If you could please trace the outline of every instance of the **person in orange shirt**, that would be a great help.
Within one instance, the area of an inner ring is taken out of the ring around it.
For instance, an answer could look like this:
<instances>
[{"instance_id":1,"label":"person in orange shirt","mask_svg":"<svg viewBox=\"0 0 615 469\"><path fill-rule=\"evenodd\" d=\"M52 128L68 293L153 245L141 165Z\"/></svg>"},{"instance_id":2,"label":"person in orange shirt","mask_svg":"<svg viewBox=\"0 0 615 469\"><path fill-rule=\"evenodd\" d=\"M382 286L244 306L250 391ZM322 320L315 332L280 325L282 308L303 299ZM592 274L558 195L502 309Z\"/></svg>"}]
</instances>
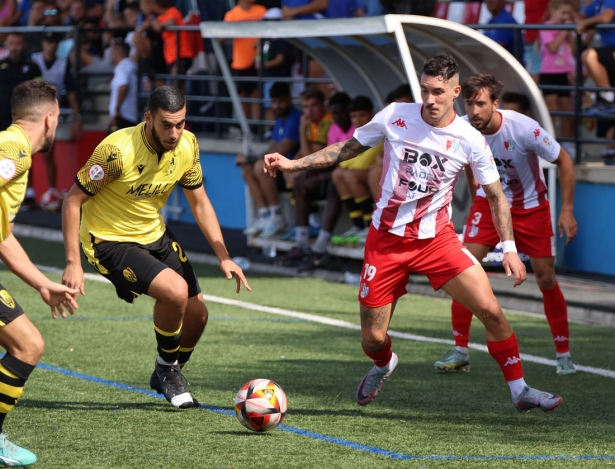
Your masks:
<instances>
[{"instance_id":1,"label":"person in orange shirt","mask_svg":"<svg viewBox=\"0 0 615 469\"><path fill-rule=\"evenodd\" d=\"M258 73L255 67L255 60L257 52L258 38L233 38L231 70L236 77L257 77ZM264 6L255 4L255 0L238 0L236 6L225 14L224 19L225 22L235 22L260 21L264 16L267 10ZM259 94L257 82L251 81L236 81L238 95L242 98L258 98ZM247 118L258 120L260 116L260 103L242 103L243 110Z\"/></svg>"},{"instance_id":2,"label":"person in orange shirt","mask_svg":"<svg viewBox=\"0 0 615 469\"><path fill-rule=\"evenodd\" d=\"M184 23L182 14L174 5L174 0L155 0L155 10L158 15L157 19L152 25L153 30L162 34L163 53L168 69L168 73L184 75L191 66L196 53L193 51L188 31L183 31L179 32L179 55L178 52L178 39L176 31L169 31L165 29L170 26L182 26ZM179 87L184 89L184 83L180 80Z\"/></svg>"}]
</instances>

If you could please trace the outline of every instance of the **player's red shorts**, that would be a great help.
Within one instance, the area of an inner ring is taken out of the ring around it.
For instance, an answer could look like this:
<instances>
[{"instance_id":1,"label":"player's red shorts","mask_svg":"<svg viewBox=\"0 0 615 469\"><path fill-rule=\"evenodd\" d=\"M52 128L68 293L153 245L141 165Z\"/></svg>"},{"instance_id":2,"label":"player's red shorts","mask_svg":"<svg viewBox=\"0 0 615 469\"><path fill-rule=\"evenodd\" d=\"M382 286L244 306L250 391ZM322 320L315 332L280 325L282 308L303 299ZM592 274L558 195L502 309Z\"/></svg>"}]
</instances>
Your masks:
<instances>
[{"instance_id":1,"label":"player's red shorts","mask_svg":"<svg viewBox=\"0 0 615 469\"><path fill-rule=\"evenodd\" d=\"M512 221L516 246L519 252L535 258L553 257L556 253L555 238L552 225L549 202L548 200L540 206L529 209L511 209ZM500 240L492 220L490 208L487 198L476 196L470 209L464 229L464 243L471 244L477 244L495 247Z\"/></svg>"},{"instance_id":2,"label":"player's red shorts","mask_svg":"<svg viewBox=\"0 0 615 469\"><path fill-rule=\"evenodd\" d=\"M435 238L421 239L402 237L392 234L387 231L378 231L372 226L366 239L364 261L359 292L359 303L371 308L387 305L407 293L406 288L410 273L421 273L427 276L434 290L438 290L448 281L478 262L461 243L451 223L441 230Z\"/></svg>"}]
</instances>

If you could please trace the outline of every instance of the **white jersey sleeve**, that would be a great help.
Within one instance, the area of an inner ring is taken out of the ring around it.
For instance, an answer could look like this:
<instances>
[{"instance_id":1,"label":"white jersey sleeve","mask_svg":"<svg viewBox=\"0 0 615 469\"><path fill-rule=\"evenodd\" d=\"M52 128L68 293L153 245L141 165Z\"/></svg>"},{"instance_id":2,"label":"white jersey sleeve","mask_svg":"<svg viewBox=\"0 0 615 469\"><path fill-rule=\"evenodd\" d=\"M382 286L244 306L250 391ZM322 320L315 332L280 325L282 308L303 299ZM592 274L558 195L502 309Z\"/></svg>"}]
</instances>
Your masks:
<instances>
[{"instance_id":1,"label":"white jersey sleeve","mask_svg":"<svg viewBox=\"0 0 615 469\"><path fill-rule=\"evenodd\" d=\"M374 116L371 121L361 127L356 129L353 136L358 142L365 146L374 147L381 143L384 139L386 135L386 124L388 120L387 116L391 111L391 106L389 105Z\"/></svg>"},{"instance_id":2,"label":"white jersey sleeve","mask_svg":"<svg viewBox=\"0 0 615 469\"><path fill-rule=\"evenodd\" d=\"M541 158L551 163L553 163L559 156L561 148L560 144L535 121L533 121L535 125L532 131L524 132L526 148L532 151Z\"/></svg>"},{"instance_id":3,"label":"white jersey sleeve","mask_svg":"<svg viewBox=\"0 0 615 469\"><path fill-rule=\"evenodd\" d=\"M476 136L470 140L471 144L472 144L469 162L476 181L480 186L490 184L496 181L500 178L490 147L485 138L476 130Z\"/></svg>"}]
</instances>

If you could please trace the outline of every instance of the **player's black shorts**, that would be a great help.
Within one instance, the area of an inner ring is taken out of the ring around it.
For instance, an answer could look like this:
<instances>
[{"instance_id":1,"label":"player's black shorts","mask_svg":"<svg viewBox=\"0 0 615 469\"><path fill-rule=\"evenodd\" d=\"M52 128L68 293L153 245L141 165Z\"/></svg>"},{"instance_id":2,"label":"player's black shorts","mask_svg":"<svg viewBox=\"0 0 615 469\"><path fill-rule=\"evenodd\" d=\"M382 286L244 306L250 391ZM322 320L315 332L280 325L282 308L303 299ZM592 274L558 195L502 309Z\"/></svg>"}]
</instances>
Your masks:
<instances>
[{"instance_id":1,"label":"player's black shorts","mask_svg":"<svg viewBox=\"0 0 615 469\"><path fill-rule=\"evenodd\" d=\"M136 243L103 241L96 243L94 237L90 246L82 246L90 264L115 285L118 297L130 303L142 294L147 294L149 287L156 276L166 268L170 268L183 277L187 284L189 299L201 292L194 270L173 233L167 228L162 237L151 244L143 245Z\"/></svg>"},{"instance_id":2,"label":"player's black shorts","mask_svg":"<svg viewBox=\"0 0 615 469\"><path fill-rule=\"evenodd\" d=\"M570 97L571 91L569 90L565 90L549 88L550 85L561 86L570 86L567 74L563 73L557 73L549 74L541 73L539 77L539 83L542 88L542 92L544 96L552 95L556 95L559 97Z\"/></svg>"},{"instance_id":3,"label":"player's black shorts","mask_svg":"<svg viewBox=\"0 0 615 469\"><path fill-rule=\"evenodd\" d=\"M0 326L2 327L8 324L20 316L24 314L23 310L17 302L12 296L5 288L1 283L0 286Z\"/></svg>"}]
</instances>

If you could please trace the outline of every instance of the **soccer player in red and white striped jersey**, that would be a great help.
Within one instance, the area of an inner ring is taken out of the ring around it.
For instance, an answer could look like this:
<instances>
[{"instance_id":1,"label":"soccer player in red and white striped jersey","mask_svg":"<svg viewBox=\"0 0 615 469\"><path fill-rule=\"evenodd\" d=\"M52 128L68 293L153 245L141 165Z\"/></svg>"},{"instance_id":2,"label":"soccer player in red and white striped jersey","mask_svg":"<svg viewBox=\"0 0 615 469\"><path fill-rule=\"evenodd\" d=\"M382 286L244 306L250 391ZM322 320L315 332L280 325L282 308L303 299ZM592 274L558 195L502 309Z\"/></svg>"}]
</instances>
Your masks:
<instances>
[{"instance_id":1,"label":"soccer player in red and white striped jersey","mask_svg":"<svg viewBox=\"0 0 615 469\"><path fill-rule=\"evenodd\" d=\"M535 120L514 111L498 110L498 98L504 86L493 75L477 74L470 77L461 88L467 113L464 119L484 135L494 155L503 190L511 209L514 236L520 251L530 256L537 283L543 295L544 311L549 323L555 345L558 374L575 374L576 370L570 355L567 307L555 275L555 238L551 220L547 190L539 158L543 159L558 166L562 200L562 207L558 222L559 235L566 234L568 244L577 234L577 223L573 214L574 170L572 160L563 148ZM468 250L478 259L483 259L499 242L498 234L494 225L484 189L478 188L464 228L464 242ZM469 369L468 343L472 312L457 301L452 302L452 320L455 348L434 364L436 369L451 371L459 369ZM470 182L469 187L475 189L471 172L466 171Z\"/></svg>"},{"instance_id":2,"label":"soccer player in red and white striped jersey","mask_svg":"<svg viewBox=\"0 0 615 469\"><path fill-rule=\"evenodd\" d=\"M398 362L398 356L392 352L388 327L398 299L406 293L405 288L410 272L425 273L435 290L441 288L479 317L485 326L489 351L499 365L510 388L514 406L522 412L536 407L548 412L556 408L563 402L560 396L530 388L524 381L517 340L492 291L486 274L476 259L461 244L450 221L450 204L455 183L466 165L470 165L485 191L494 215L494 223L505 248L503 264L508 275L514 275L514 285L522 284L526 277L525 267L516 253L509 205L502 190L497 169L486 141L477 130L457 116L453 108L454 101L460 93L458 65L450 55L439 54L425 63L421 77L421 94L424 105L395 103L382 110L371 122L356 130L353 138L328 147L296 161L291 161L278 154L265 155L265 170L274 177L277 170L292 172L329 166L354 157L385 140L384 162L380 193L371 228L365 244L365 255L359 294L363 351L375 364L360 383L356 393L356 400L361 405L369 404L378 394L385 381L392 373Z\"/></svg>"}]
</instances>

